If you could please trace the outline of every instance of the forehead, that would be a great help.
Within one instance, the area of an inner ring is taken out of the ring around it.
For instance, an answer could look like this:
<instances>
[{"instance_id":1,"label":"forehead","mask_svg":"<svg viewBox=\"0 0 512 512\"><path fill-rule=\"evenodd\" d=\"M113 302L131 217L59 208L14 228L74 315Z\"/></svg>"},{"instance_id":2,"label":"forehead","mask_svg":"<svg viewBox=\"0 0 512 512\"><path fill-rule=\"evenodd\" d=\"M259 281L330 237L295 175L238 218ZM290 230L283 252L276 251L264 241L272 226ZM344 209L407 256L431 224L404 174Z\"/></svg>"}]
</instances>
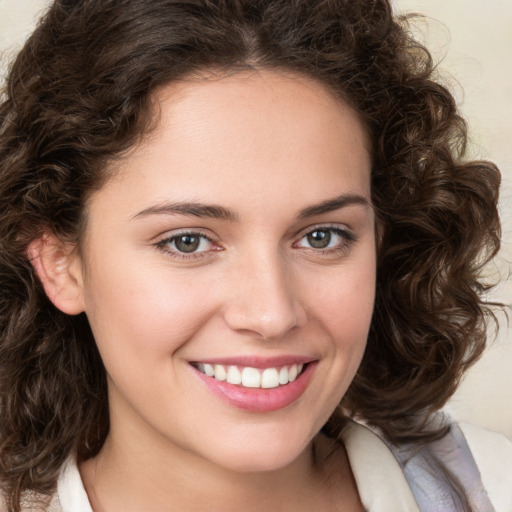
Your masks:
<instances>
[{"instance_id":1,"label":"forehead","mask_svg":"<svg viewBox=\"0 0 512 512\"><path fill-rule=\"evenodd\" d=\"M192 78L163 86L154 93L155 128L119 164L117 177L103 188L123 186L122 194L130 204L145 196L148 201L166 201L170 195L179 200L219 200L234 201L242 197L257 197L263 199L284 201L283 190L304 201L318 202L319 196L331 197L337 193L370 194L370 155L366 130L357 113L342 100L317 81L306 77L267 71L238 73L230 76ZM340 190L332 191L333 184L338 184ZM130 188L133 198L129 199Z\"/></svg>"},{"instance_id":2,"label":"forehead","mask_svg":"<svg viewBox=\"0 0 512 512\"><path fill-rule=\"evenodd\" d=\"M338 95L324 84L307 76L283 71L261 69L235 73L231 75L221 74L202 75L163 86L154 93L154 113L164 130L156 130L157 137L179 133L181 140L189 134L196 138L204 134L209 142L218 135L217 143L222 138L224 143L235 142L251 132L254 140L265 135L268 141L276 135L290 134L290 138L300 136L301 140L309 139L312 145L322 136L327 144L337 136L343 137L344 141L354 146L363 145L369 154L371 150L371 140L361 116ZM208 121L216 118L219 130L213 133L207 125ZM203 118L205 131L201 132L201 117ZM172 124L176 129L171 133ZM196 120L191 119L196 114Z\"/></svg>"}]
</instances>

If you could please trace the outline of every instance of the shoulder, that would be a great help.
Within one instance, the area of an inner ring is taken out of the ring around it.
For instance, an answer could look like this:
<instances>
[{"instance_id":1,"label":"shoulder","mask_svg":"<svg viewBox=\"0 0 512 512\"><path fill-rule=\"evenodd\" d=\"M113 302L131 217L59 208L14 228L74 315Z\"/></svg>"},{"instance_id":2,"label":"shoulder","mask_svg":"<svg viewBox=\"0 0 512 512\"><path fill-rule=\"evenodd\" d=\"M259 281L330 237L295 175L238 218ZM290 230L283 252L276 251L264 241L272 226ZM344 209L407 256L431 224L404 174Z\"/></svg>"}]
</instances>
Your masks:
<instances>
[{"instance_id":1,"label":"shoulder","mask_svg":"<svg viewBox=\"0 0 512 512\"><path fill-rule=\"evenodd\" d=\"M472 453L479 470L483 484L487 492L497 511L512 511L512 442L503 435L498 433L492 432L481 427L469 424L461 423L460 427Z\"/></svg>"}]
</instances>

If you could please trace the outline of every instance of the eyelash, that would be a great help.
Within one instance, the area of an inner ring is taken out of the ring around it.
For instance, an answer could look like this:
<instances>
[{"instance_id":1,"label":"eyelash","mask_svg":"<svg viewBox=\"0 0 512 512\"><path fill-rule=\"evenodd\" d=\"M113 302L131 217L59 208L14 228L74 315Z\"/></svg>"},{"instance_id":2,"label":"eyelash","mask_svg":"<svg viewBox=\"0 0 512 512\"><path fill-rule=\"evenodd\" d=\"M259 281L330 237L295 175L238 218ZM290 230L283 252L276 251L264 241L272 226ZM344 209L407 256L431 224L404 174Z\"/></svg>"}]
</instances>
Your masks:
<instances>
[{"instance_id":1,"label":"eyelash","mask_svg":"<svg viewBox=\"0 0 512 512\"><path fill-rule=\"evenodd\" d=\"M210 237L198 231L184 231L165 238L153 244L161 251L175 258L183 260L201 258L211 255L211 252L222 251L221 247L199 251L194 250L189 253L180 250L176 247L176 243L180 238L188 236L190 237L199 238L199 248L204 241L215 246L216 242ZM308 227L307 231L303 231L298 239L292 246L295 248L302 248L298 244L302 240L308 236L316 232L326 232L340 237L340 242L334 247L319 248L309 247L302 247L304 249L317 255L332 255L341 253L347 251L353 243L357 241L356 235L346 229L343 229L337 226L329 226L321 225L319 226ZM175 245L173 249L169 248L171 244Z\"/></svg>"}]
</instances>

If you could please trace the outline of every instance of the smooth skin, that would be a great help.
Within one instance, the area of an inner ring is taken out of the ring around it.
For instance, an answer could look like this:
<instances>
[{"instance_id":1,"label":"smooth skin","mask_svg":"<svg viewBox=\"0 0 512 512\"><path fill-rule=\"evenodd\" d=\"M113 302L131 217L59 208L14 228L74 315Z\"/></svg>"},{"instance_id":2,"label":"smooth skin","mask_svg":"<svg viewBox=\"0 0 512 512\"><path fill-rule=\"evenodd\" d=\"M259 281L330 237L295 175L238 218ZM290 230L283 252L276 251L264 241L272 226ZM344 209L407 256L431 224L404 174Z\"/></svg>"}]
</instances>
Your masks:
<instances>
[{"instance_id":1,"label":"smooth skin","mask_svg":"<svg viewBox=\"0 0 512 512\"><path fill-rule=\"evenodd\" d=\"M47 234L30 247L35 267L53 303L68 314L86 312L107 371L112 429L100 454L79 467L94 511L157 511L362 510L344 448L317 434L347 390L357 370L365 348L374 303L376 259L375 222L370 195L370 155L364 127L356 113L322 85L306 77L262 70L226 76L198 77L167 85L154 93L158 126L116 165L115 176L90 198L86 231L81 254ZM190 362L236 356L274 357L282 355L308 356L317 362L306 391L292 404L272 412L255 412L237 408L212 393L198 377Z\"/></svg>"}]
</instances>

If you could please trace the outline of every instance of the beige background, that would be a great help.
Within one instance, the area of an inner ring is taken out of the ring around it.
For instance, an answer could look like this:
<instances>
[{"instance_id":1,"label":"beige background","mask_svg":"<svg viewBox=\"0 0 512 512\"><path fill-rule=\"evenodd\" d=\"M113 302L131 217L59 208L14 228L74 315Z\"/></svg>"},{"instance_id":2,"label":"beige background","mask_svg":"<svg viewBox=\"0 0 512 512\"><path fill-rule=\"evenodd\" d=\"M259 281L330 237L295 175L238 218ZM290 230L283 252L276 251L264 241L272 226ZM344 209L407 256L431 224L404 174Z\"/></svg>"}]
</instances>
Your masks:
<instances>
[{"instance_id":1,"label":"beige background","mask_svg":"<svg viewBox=\"0 0 512 512\"><path fill-rule=\"evenodd\" d=\"M491 297L512 303L512 279L506 279L512 272L512 166L512 66L512 0L393 0L396 12L412 11L426 14L430 19L418 24L418 35L426 40L436 58L441 61L440 70L470 122L471 136L471 154L475 157L491 159L499 165L503 173L503 184L501 206L504 239L502 252L488 272L492 276L502 276L502 283ZM512 331L501 316L500 331L496 342L491 345L482 359L470 371L449 406L457 418L503 432L512 439ZM14 54L30 31L37 16L47 4L47 0L0 0L0 49L4 66ZM0 66L0 75L4 75L5 67Z\"/></svg>"}]
</instances>

